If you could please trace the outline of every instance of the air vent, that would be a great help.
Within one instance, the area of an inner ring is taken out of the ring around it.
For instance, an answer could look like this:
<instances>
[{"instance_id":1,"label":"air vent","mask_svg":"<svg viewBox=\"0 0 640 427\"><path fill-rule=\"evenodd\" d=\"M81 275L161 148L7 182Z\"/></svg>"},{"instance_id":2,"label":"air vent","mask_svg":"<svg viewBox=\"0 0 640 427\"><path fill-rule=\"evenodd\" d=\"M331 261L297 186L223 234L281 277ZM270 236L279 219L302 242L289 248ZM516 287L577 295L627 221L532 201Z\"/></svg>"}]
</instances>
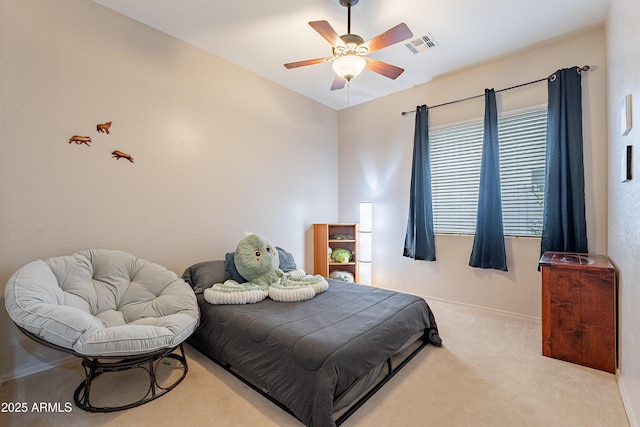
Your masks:
<instances>
[{"instance_id":1,"label":"air vent","mask_svg":"<svg viewBox=\"0 0 640 427\"><path fill-rule=\"evenodd\" d=\"M410 42L405 44L405 45L412 53L417 54L425 51L438 45L437 41L431 36L432 35L428 33L421 37L415 39Z\"/></svg>"}]
</instances>

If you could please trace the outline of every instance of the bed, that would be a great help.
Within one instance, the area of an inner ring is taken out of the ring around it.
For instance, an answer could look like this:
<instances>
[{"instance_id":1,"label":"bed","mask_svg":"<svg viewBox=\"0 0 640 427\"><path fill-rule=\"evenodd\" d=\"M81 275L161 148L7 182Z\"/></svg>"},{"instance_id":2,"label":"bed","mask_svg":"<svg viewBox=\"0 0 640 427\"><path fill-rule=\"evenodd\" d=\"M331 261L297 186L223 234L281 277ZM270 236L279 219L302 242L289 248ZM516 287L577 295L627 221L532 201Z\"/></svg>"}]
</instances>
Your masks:
<instances>
[{"instance_id":1,"label":"bed","mask_svg":"<svg viewBox=\"0 0 640 427\"><path fill-rule=\"evenodd\" d=\"M373 287L329 279L329 289L309 300L290 303L278 302L268 299L255 304L237 305L213 305L206 302L202 294L204 289L232 277L225 267L225 260L201 262L185 270L183 277L195 290L201 312L201 323L187 342L195 348L304 423L310 426L338 426L359 407L427 344L441 346L436 322L431 309L423 299L415 296Z\"/></svg>"}]
</instances>

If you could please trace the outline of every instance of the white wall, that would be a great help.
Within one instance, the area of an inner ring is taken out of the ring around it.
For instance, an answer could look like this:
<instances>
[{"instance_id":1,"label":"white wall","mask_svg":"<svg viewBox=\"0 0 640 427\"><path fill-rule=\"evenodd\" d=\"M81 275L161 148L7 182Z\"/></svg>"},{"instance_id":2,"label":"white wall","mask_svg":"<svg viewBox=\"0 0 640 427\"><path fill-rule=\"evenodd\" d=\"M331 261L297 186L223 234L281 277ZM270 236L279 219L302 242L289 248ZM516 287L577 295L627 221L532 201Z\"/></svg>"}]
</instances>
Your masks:
<instances>
[{"instance_id":1,"label":"white wall","mask_svg":"<svg viewBox=\"0 0 640 427\"><path fill-rule=\"evenodd\" d=\"M640 170L639 166L640 152L640 50L637 42L640 38L640 3L636 0L612 0L607 23L607 39L609 130L609 166L608 205L609 209L608 242L608 252L618 269L619 329L618 338L619 384L632 426L640 426L640 241ZM633 128L626 136L621 136L621 103L626 94L632 94ZM633 146L633 179L622 184L620 171L623 152L627 144Z\"/></svg>"},{"instance_id":2,"label":"white wall","mask_svg":"<svg viewBox=\"0 0 640 427\"><path fill-rule=\"evenodd\" d=\"M0 283L5 283L17 268L35 259L61 255L88 248L110 248L124 250L163 265L179 274L189 265L206 259L220 259L233 248L246 230L262 234L291 251L304 269L312 270L312 222L337 221L337 112L88 0L0 0ZM5 311L0 309L0 376L15 376L40 368L59 356L23 337L10 323ZM69 144L68 139L75 134L92 136L92 146ZM110 158L114 149L132 154L135 163ZM96 133L95 125L112 120L111 135Z\"/></svg>"},{"instance_id":3,"label":"white wall","mask_svg":"<svg viewBox=\"0 0 640 427\"><path fill-rule=\"evenodd\" d=\"M387 97L341 111L339 115L339 180L340 184L339 215L341 221L357 221L359 200L374 201L373 283L378 286L540 318L540 275L537 270L540 247L539 238L506 238L508 272L470 268L468 264L473 240L473 236L436 236L437 262L415 261L402 256L407 217L415 115L401 116L401 111L412 110L420 104L434 105L480 94L487 88L502 89L548 76L560 68L588 65L593 69L583 75L583 105L587 218L589 248L592 253L606 253L607 229L606 94L606 74L605 31L600 29L435 79L430 82ZM498 110L506 112L548 103L546 82L497 94ZM484 101L479 99L430 110L430 125L435 126L483 117Z\"/></svg>"}]
</instances>

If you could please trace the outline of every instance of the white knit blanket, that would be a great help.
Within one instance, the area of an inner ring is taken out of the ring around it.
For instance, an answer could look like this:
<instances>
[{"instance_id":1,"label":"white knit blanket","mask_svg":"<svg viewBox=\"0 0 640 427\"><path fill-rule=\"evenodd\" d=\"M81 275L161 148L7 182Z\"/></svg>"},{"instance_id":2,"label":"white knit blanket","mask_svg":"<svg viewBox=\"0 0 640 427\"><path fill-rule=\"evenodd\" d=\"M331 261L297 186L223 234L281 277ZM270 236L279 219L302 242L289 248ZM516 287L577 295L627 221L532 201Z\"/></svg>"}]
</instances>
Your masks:
<instances>
[{"instance_id":1,"label":"white knit blanket","mask_svg":"<svg viewBox=\"0 0 640 427\"><path fill-rule=\"evenodd\" d=\"M218 283L209 288L204 291L204 297L207 302L214 305L229 304L241 304L256 303L261 301L268 297L276 301L283 302L293 302L307 300L312 298L317 294L321 293L327 290L329 286L328 282L320 275L307 275L301 268L287 273L266 289L252 282L240 283L232 280L228 280L223 283Z\"/></svg>"}]
</instances>

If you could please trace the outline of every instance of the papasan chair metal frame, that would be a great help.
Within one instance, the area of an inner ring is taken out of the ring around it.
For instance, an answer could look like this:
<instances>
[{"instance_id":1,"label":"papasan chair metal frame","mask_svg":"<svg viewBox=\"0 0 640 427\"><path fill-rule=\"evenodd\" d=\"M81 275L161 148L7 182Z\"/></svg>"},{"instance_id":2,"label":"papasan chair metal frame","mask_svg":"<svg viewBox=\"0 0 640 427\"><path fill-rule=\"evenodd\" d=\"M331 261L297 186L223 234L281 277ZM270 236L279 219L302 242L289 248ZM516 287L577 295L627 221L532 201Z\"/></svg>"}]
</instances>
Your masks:
<instances>
[{"instance_id":1,"label":"papasan chair metal frame","mask_svg":"<svg viewBox=\"0 0 640 427\"><path fill-rule=\"evenodd\" d=\"M185 378L188 371L188 365L182 343L177 347L166 349L161 349L150 353L127 357L113 356L94 357L86 356L48 342L18 326L18 329L31 339L45 346L71 354L82 359L82 364L85 374L85 379L79 384L74 393L74 402L79 408L89 412L113 412L128 409L139 406L166 394L178 385ZM91 386L94 379L103 373L124 371L137 368L145 370L149 376L149 387L146 394L140 399L127 404L115 406L94 406L90 399ZM166 358L174 359L181 363L181 373L178 379L168 385L160 385L157 381L156 371L158 363ZM174 353L177 349L181 353Z\"/></svg>"},{"instance_id":2,"label":"papasan chair metal frame","mask_svg":"<svg viewBox=\"0 0 640 427\"><path fill-rule=\"evenodd\" d=\"M198 325L199 311L192 288L174 273L161 266L119 251L107 250L87 250L67 256L35 261L22 267L10 279L5 290L5 303L10 316L20 331L39 344L80 357L86 377L74 391L74 403L81 409L91 412L110 412L128 409L150 402L174 389L186 376L189 368L182 344ZM95 406L91 400L92 382L104 373L125 371L138 368L148 372L149 386L144 397L128 403L111 406ZM168 384L159 384L157 375L159 364L167 361L171 359L178 362L174 368L179 370L179 377ZM69 337L64 337L62 325L74 333ZM61 290L52 288L54 278ZM110 269L117 270L115 274L106 271ZM91 286L97 289L94 296Z\"/></svg>"}]
</instances>

